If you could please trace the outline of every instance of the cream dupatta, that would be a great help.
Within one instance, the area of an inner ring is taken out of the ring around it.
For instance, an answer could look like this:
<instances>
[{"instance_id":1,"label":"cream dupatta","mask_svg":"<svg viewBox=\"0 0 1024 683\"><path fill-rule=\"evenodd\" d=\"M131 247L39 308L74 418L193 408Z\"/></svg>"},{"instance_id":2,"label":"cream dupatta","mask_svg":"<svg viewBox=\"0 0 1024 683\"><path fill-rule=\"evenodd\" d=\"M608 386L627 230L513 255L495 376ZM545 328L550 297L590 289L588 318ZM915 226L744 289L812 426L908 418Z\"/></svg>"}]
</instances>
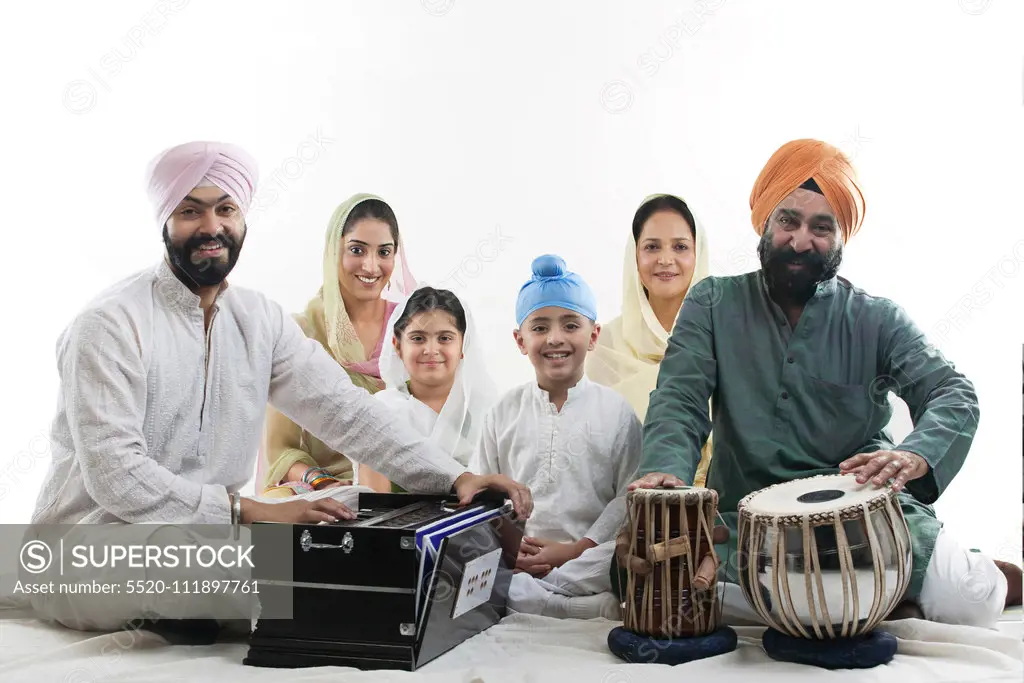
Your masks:
<instances>
[{"instance_id":1,"label":"cream dupatta","mask_svg":"<svg viewBox=\"0 0 1024 683\"><path fill-rule=\"evenodd\" d=\"M621 316L603 325L596 348L588 354L586 370L589 379L614 389L626 398L641 421L645 420L651 392L656 388L661 361L664 357L670 335L660 323L647 298L638 271L636 241L630 229L623 262L623 295ZM707 234L698 218L694 214L695 266L689 288L709 275ZM703 447L693 484L703 487L711 456L711 436ZM646 197L640 207L658 198L671 195L656 194Z\"/></svg>"},{"instance_id":2,"label":"cream dupatta","mask_svg":"<svg viewBox=\"0 0 1024 683\"><path fill-rule=\"evenodd\" d=\"M387 388L374 396L393 409L407 411L415 428L433 444L463 465L467 465L480 437L484 416L495 404L499 397L497 388L488 372L485 358L477 337L472 314L464 304L467 328L463 337L462 358L456 371L453 385L441 411L437 413L411 395L408 383L410 376L393 343L395 325L405 310L407 299L398 304L389 320L380 361L381 376Z\"/></svg>"}]
</instances>

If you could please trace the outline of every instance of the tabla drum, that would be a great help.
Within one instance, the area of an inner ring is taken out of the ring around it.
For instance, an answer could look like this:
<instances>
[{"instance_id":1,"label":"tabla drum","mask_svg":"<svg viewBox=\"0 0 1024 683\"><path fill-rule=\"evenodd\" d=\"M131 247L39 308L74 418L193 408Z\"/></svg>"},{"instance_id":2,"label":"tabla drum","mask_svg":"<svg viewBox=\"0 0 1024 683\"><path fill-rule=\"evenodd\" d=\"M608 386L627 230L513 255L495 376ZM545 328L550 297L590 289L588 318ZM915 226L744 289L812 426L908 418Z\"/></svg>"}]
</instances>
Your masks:
<instances>
[{"instance_id":1,"label":"tabla drum","mask_svg":"<svg viewBox=\"0 0 1024 683\"><path fill-rule=\"evenodd\" d=\"M638 489L627 493L627 522L630 535L629 554L646 560L653 566L649 573L641 574L628 570L623 595L625 603L623 626L627 631L659 639L703 636L720 629L721 606L717 591L718 560L712 543L719 496L716 491L704 488L680 487L671 489Z\"/></svg>"},{"instance_id":2,"label":"tabla drum","mask_svg":"<svg viewBox=\"0 0 1024 683\"><path fill-rule=\"evenodd\" d=\"M903 598L910 582L912 563L910 534L896 494L889 487L877 488L870 482L859 485L853 475L820 475L771 486L747 495L738 505L738 526L739 582L747 602L769 627L792 637L819 641L860 636L871 632Z\"/></svg>"}]
</instances>

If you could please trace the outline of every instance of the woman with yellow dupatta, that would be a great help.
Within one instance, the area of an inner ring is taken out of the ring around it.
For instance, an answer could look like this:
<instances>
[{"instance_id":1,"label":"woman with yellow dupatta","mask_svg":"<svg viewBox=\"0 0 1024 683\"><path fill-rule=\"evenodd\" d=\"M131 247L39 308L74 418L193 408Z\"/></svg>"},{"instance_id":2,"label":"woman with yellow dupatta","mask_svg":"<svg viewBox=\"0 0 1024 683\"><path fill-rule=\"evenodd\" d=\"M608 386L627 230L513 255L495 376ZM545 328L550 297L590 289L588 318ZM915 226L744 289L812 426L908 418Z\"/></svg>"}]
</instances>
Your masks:
<instances>
[{"instance_id":1,"label":"woman with yellow dupatta","mask_svg":"<svg viewBox=\"0 0 1024 683\"><path fill-rule=\"evenodd\" d=\"M304 311L294 317L307 336L317 340L347 372L353 383L374 394L383 389L379 365L387 324L397 303L416 287L399 242L398 224L394 212L379 196L358 193L340 205L333 214L327 230L323 264L323 286ZM334 451L272 407L268 407L263 446L260 455L259 488L265 495L279 497L356 482L376 490L389 491L392 487L385 477L351 461L344 455Z\"/></svg>"},{"instance_id":2,"label":"woman with yellow dupatta","mask_svg":"<svg viewBox=\"0 0 1024 683\"><path fill-rule=\"evenodd\" d=\"M586 372L591 380L613 388L626 398L642 423L646 416L650 394L656 387L659 370L673 326L689 288L708 275L708 251L706 233L685 202L675 195L660 194L647 197L636 212L627 245L624 263L622 315L603 325L596 349L588 354ZM703 486L711 456L711 438L703 448L693 486Z\"/></svg>"}]
</instances>

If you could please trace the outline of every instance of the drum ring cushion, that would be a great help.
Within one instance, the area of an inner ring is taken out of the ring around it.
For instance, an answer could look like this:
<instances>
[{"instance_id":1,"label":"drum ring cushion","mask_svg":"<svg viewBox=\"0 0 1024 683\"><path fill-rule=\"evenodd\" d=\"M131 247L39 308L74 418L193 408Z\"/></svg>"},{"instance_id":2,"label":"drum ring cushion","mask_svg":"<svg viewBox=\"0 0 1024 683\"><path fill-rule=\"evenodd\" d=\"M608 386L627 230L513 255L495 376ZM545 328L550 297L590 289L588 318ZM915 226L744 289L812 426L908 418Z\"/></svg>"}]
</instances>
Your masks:
<instances>
[{"instance_id":1,"label":"drum ring cushion","mask_svg":"<svg viewBox=\"0 0 1024 683\"><path fill-rule=\"evenodd\" d=\"M897 650L897 638L886 632L876 629L863 636L825 640L818 640L792 637L769 627L762 636L762 644L767 655L775 660L816 666L828 669L860 669L871 668L891 661Z\"/></svg>"},{"instance_id":2,"label":"drum ring cushion","mask_svg":"<svg viewBox=\"0 0 1024 683\"><path fill-rule=\"evenodd\" d=\"M724 627L704 636L691 636L668 639L654 638L637 634L622 627L616 627L608 635L608 646L612 653L627 662L675 665L732 652L737 646L737 634L731 627Z\"/></svg>"}]
</instances>

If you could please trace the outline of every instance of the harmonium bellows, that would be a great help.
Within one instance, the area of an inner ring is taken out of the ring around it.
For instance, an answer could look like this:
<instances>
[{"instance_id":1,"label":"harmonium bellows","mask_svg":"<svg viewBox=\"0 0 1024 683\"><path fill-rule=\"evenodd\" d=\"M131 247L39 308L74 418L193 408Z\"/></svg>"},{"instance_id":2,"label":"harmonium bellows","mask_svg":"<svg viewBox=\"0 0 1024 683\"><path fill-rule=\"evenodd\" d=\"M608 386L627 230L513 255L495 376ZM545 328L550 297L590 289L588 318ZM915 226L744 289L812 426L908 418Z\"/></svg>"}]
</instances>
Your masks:
<instances>
[{"instance_id":1,"label":"harmonium bellows","mask_svg":"<svg viewBox=\"0 0 1024 683\"><path fill-rule=\"evenodd\" d=\"M245 665L287 668L318 666L346 666L364 669L396 669L412 671L500 621L506 614L508 590L524 528L506 501L484 494L460 509L454 497L400 493L360 493L357 519L328 524L252 524L254 576L258 581L261 615L251 635Z\"/></svg>"}]
</instances>

